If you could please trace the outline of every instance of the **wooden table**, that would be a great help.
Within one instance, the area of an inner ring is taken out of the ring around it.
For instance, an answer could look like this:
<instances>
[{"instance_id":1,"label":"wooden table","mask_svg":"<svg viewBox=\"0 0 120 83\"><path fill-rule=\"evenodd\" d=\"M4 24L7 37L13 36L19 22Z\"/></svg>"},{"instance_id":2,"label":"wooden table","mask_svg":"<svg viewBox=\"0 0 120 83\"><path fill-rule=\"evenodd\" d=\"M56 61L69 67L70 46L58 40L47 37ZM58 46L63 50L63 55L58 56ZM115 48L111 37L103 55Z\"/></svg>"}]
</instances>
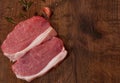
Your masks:
<instances>
[{"instance_id":1,"label":"wooden table","mask_svg":"<svg viewBox=\"0 0 120 83\"><path fill-rule=\"evenodd\" d=\"M59 37L64 41L66 48L68 51L68 55L66 59L58 66L45 75L32 81L31 83L120 83L120 0L32 0L34 3L27 12L23 11L22 6L18 1L19 0L0 0L0 46L6 37L9 32L11 32L15 25L15 24L8 23L4 17L11 17L16 21L14 22L19 23L21 21L31 17L35 15L40 15L41 13L41 8L45 6L49 6L52 10L53 14L49 20L50 20L51 24L58 33ZM17 79L11 69L11 67L12 63L3 55L1 49L0 51L0 83L28 83L24 81ZM21 18L21 14L27 15Z\"/></svg>"}]
</instances>

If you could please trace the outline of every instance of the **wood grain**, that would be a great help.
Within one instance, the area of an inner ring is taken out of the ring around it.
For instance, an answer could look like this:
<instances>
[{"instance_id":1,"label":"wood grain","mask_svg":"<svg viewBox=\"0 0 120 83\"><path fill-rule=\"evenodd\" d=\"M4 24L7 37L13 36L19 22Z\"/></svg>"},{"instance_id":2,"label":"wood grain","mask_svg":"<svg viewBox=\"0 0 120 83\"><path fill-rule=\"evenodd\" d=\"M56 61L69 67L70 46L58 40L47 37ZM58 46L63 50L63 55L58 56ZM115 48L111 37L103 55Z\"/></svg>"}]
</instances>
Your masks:
<instances>
[{"instance_id":1,"label":"wood grain","mask_svg":"<svg viewBox=\"0 0 120 83\"><path fill-rule=\"evenodd\" d=\"M53 13L52 17L49 20L54 28L58 33L58 36L64 41L66 48L68 51L68 55L67 57L62 63L45 75L32 81L31 83L120 83L120 1L118 0L30 0L34 2L34 3L28 11L29 12L25 12L22 10L22 6L18 3L18 0L0 0L0 46L4 40L9 32L11 32L15 25L8 22L4 19L5 16L9 16L15 19L16 23L18 23L21 21L31 17L34 15L41 15L41 8L45 6L49 6L52 9ZM12 63L3 55L1 49L0 52L0 83L28 83L24 81L17 79L13 73L11 69L11 67ZM26 15L26 17L20 17L19 13L22 13Z\"/></svg>"}]
</instances>

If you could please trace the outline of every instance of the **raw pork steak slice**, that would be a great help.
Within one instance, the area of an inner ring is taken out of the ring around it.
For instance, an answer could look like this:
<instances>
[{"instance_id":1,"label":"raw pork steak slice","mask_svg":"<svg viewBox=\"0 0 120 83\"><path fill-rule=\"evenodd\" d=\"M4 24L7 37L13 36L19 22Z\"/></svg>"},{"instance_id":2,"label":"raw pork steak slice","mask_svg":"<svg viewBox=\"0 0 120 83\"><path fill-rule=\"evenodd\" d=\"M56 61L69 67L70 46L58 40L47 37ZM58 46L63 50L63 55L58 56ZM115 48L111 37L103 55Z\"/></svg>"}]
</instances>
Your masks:
<instances>
[{"instance_id":1,"label":"raw pork steak slice","mask_svg":"<svg viewBox=\"0 0 120 83\"><path fill-rule=\"evenodd\" d=\"M38 45L44 41L52 38L52 37L57 35L56 31L51 27L48 21L43 18L39 16L35 16L27 20L21 22L17 25L15 27L13 31L8 35L6 39L3 43L1 47L3 52L4 52L4 56L5 55L12 61L14 61L20 58L21 57L32 48Z\"/></svg>"},{"instance_id":2,"label":"raw pork steak slice","mask_svg":"<svg viewBox=\"0 0 120 83\"><path fill-rule=\"evenodd\" d=\"M54 36L51 40L44 42L44 43L37 46L33 48L22 57L18 60L17 61L16 63L12 65L12 69L15 74L16 74L17 78L19 78L25 80L29 82L35 78L36 78L44 74L57 64L64 59L67 53L67 52L64 47L63 44L62 40L59 39L55 37Z\"/></svg>"}]
</instances>

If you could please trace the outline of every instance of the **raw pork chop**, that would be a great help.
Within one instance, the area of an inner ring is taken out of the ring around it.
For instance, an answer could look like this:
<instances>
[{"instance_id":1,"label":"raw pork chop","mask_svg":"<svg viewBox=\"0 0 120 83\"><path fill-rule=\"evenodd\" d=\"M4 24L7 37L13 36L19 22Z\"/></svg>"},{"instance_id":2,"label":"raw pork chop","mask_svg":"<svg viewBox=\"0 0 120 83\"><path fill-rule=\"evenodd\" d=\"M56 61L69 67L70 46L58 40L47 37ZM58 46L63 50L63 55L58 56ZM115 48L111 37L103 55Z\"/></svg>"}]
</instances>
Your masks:
<instances>
[{"instance_id":1,"label":"raw pork chop","mask_svg":"<svg viewBox=\"0 0 120 83\"><path fill-rule=\"evenodd\" d=\"M1 48L2 48L3 53L4 51L4 55L6 55L10 60L14 61L20 58L21 57L32 48L38 45L44 41L52 38L52 37L57 35L56 31L51 27L48 21L43 18L39 16L35 16L27 20L21 22L16 26L15 27L13 31L8 35L6 39L3 43Z\"/></svg>"},{"instance_id":2,"label":"raw pork chop","mask_svg":"<svg viewBox=\"0 0 120 83\"><path fill-rule=\"evenodd\" d=\"M67 52L64 48L62 40L59 39L55 37L54 36L51 40L47 41L44 43L33 48L22 57L18 60L17 61L14 65L13 63L12 69L15 74L16 74L17 78L19 78L25 80L29 82L35 78L36 78L44 74L53 67L57 64L64 59L67 53Z\"/></svg>"}]
</instances>

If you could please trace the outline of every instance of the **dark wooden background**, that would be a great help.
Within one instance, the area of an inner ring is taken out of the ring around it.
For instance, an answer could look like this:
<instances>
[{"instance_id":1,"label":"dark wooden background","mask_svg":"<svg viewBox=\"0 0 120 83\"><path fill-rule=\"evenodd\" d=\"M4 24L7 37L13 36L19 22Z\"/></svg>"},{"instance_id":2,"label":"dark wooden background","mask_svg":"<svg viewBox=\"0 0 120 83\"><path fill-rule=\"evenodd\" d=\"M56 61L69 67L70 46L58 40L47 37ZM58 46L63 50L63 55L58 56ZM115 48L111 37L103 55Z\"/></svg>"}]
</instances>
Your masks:
<instances>
[{"instance_id":1,"label":"dark wooden background","mask_svg":"<svg viewBox=\"0 0 120 83\"><path fill-rule=\"evenodd\" d=\"M21 5L19 4L18 0L0 0L0 46L6 37L9 32L11 32L15 25L10 23L6 21L4 17L8 16L11 17L18 23L21 21L31 17L34 15L40 15L41 13L41 8L45 6L49 6L52 9L53 13L52 17L49 19L52 25L58 33L60 38L62 38L68 51L68 55L66 59L58 66L45 75L32 81L31 83L120 83L120 0L32 0L34 3L28 11L29 12L24 12ZM12 63L3 55L1 49L0 52L0 83L28 83L24 81L17 79L13 73L11 69L11 67ZM20 13L27 15L25 17L21 17Z\"/></svg>"}]
</instances>

